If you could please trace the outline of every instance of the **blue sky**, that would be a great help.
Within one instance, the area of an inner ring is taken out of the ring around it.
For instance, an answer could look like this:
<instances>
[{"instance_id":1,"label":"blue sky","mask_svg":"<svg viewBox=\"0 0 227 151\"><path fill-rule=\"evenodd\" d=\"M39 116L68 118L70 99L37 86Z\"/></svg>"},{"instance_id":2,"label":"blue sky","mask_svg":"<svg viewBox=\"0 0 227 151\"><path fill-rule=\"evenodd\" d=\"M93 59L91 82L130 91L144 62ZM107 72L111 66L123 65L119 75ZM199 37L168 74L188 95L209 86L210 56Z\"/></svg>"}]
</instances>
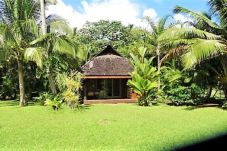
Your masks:
<instances>
[{"instance_id":1,"label":"blue sky","mask_svg":"<svg viewBox=\"0 0 227 151\"><path fill-rule=\"evenodd\" d=\"M134 24L140 26L146 26L140 20L145 16L149 16L155 20L159 18L164 15L171 14L174 6L179 5L192 10L197 11L209 11L209 7L206 0L81 0L58 0L58 4L54 6L49 6L48 14L56 14L67 19L72 26L81 28L83 24L87 21L97 21L101 19L116 20L122 21L125 24ZM187 20L187 17L181 16L179 15L174 17L177 20L183 20L183 21Z\"/></svg>"},{"instance_id":2,"label":"blue sky","mask_svg":"<svg viewBox=\"0 0 227 151\"><path fill-rule=\"evenodd\" d=\"M145 8L153 8L157 11L159 16L163 16L169 13L172 13L172 8L173 10L174 6L179 5L183 7L188 8L195 11L209 11L209 8L207 4L207 0L133 0L131 1L140 4ZM81 0L64 0L65 3L71 5L75 8L81 7ZM87 0L88 3L92 3L93 0Z\"/></svg>"}]
</instances>

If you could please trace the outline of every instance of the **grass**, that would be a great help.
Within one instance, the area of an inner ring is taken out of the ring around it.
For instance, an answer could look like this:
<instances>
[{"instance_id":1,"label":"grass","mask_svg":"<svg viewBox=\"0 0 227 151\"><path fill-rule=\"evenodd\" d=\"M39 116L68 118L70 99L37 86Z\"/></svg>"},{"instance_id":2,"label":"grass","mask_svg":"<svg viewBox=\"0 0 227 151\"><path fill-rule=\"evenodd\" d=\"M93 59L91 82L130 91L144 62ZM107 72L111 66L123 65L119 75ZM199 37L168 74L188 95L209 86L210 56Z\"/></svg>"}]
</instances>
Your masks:
<instances>
[{"instance_id":1,"label":"grass","mask_svg":"<svg viewBox=\"0 0 227 151\"><path fill-rule=\"evenodd\" d=\"M163 105L151 107L141 107L130 104L106 105L94 105L79 111L64 109L56 112L46 107L35 105L21 108L12 102L0 102L0 150L73 150L84 151L82 150L103 151L122 151L127 150L131 151L170 150L182 145L193 143L222 134L227 130L227 111L217 108L200 108L196 109L184 107L172 107Z\"/></svg>"}]
</instances>

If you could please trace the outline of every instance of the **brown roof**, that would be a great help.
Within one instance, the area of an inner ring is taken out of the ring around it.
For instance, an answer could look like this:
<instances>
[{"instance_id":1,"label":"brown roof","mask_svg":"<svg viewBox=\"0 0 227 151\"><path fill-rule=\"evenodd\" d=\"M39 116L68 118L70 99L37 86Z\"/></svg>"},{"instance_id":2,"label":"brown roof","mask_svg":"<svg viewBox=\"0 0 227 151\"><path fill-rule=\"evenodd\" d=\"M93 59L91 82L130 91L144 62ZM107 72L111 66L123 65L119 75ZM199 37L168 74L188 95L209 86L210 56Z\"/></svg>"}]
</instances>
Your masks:
<instances>
[{"instance_id":1,"label":"brown roof","mask_svg":"<svg viewBox=\"0 0 227 151\"><path fill-rule=\"evenodd\" d=\"M109 76L113 75L122 76L129 75L129 71L130 73L133 69L133 68L130 62L127 58L122 57L119 53L110 46L108 46L96 56L86 63L82 68L83 73L87 76L95 75L96 76Z\"/></svg>"}]
</instances>

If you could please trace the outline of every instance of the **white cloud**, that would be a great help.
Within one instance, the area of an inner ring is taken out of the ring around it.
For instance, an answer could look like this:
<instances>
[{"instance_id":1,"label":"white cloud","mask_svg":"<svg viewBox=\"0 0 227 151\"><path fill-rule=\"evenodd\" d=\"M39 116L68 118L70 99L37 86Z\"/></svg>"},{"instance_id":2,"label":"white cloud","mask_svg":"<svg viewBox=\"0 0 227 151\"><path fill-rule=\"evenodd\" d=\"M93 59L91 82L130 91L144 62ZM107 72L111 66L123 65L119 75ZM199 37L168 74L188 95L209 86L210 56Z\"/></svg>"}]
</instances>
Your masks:
<instances>
[{"instance_id":1,"label":"white cloud","mask_svg":"<svg viewBox=\"0 0 227 151\"><path fill-rule=\"evenodd\" d=\"M153 19L157 18L157 14L155 10L151 8L144 10L143 15L143 17L147 17L147 16Z\"/></svg>"},{"instance_id":2,"label":"white cloud","mask_svg":"<svg viewBox=\"0 0 227 151\"><path fill-rule=\"evenodd\" d=\"M193 19L187 16L181 14L178 14L174 15L174 20L177 22L183 23L188 22L193 22ZM193 27L189 24L184 24L184 27Z\"/></svg>"},{"instance_id":3,"label":"white cloud","mask_svg":"<svg viewBox=\"0 0 227 151\"><path fill-rule=\"evenodd\" d=\"M57 5L53 5L48 7L47 15L54 14L58 15L64 18L69 22L72 27L76 27L81 28L86 21L90 21L93 22L98 21L102 19L107 20L114 20L121 21L124 25L133 24L137 26L146 27L146 24L142 21L142 17L146 16L150 16L153 20L157 18L157 14L155 10L151 8L147 9L143 11L142 7L136 3L134 3L129 0L93 0L90 4L86 1L82 1L81 4L82 6L81 11L76 10L76 9L71 6L64 3L63 0L58 0L58 1Z\"/></svg>"},{"instance_id":4,"label":"white cloud","mask_svg":"<svg viewBox=\"0 0 227 151\"><path fill-rule=\"evenodd\" d=\"M188 17L181 14L178 14L174 15L174 20L177 21L183 22L190 21L191 21L191 18Z\"/></svg>"}]
</instances>

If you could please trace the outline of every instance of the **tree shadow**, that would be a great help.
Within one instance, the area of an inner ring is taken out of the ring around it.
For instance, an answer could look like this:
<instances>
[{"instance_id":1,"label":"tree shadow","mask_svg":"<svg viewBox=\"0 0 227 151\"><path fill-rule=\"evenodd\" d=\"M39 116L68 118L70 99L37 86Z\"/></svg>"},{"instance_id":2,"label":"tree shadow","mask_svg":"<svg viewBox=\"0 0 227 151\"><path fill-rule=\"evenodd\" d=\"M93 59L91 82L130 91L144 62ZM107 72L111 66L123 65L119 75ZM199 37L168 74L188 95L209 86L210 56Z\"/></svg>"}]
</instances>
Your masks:
<instances>
[{"instance_id":1,"label":"tree shadow","mask_svg":"<svg viewBox=\"0 0 227 151\"><path fill-rule=\"evenodd\" d=\"M82 105L81 105L80 109L84 110L91 109L89 108L93 105L88 104L90 105L86 104L87 105L84 104Z\"/></svg>"},{"instance_id":2,"label":"tree shadow","mask_svg":"<svg viewBox=\"0 0 227 151\"><path fill-rule=\"evenodd\" d=\"M186 110L192 110L204 108L211 108L212 107L221 108L221 105L219 104L200 104L202 105L192 106L188 106L185 108L183 109Z\"/></svg>"},{"instance_id":3,"label":"tree shadow","mask_svg":"<svg viewBox=\"0 0 227 151\"><path fill-rule=\"evenodd\" d=\"M14 106L19 106L19 101L11 100L10 101L8 100L6 101L0 101L0 107Z\"/></svg>"}]
</instances>

